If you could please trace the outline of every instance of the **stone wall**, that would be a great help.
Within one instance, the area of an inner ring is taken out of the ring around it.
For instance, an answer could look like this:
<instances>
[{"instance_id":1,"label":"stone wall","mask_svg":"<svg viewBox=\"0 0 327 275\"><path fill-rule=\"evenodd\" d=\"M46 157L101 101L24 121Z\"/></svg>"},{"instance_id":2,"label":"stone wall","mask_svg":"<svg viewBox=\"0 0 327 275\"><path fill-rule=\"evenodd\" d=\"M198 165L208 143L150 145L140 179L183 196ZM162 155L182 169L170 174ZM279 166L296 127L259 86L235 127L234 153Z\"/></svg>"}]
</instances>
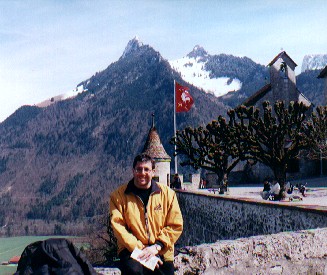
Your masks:
<instances>
[{"instance_id":1,"label":"stone wall","mask_svg":"<svg viewBox=\"0 0 327 275\"><path fill-rule=\"evenodd\" d=\"M327 211L287 205L281 205L276 202L272 202L227 198L222 196L198 194L185 191L176 191L184 220L184 228L183 233L176 245L177 254L174 260L175 270L175 275L182 275L203 274L210 275L231 274L235 275L254 274L327 274ZM119 270L115 269L111 270L105 269L98 274L120 274Z\"/></svg>"},{"instance_id":2,"label":"stone wall","mask_svg":"<svg viewBox=\"0 0 327 275\"><path fill-rule=\"evenodd\" d=\"M184 230L176 246L198 245L204 243L213 243L219 240L228 240L259 235L265 235L288 231L294 231L327 227L327 211L323 210L292 206L290 203L283 205L277 202L272 202L259 200L227 198L223 196L218 196L211 194L205 194L183 191L177 191L178 200L183 214L184 224Z\"/></svg>"},{"instance_id":3,"label":"stone wall","mask_svg":"<svg viewBox=\"0 0 327 275\"><path fill-rule=\"evenodd\" d=\"M242 238L231 241L219 241L213 244L204 244L192 247L185 247L175 258L174 263L176 271L174 275L189 274L204 274L208 275L231 274L237 275L252 274L327 274L327 228L321 229L293 232L281 233L264 236L259 236L247 238Z\"/></svg>"},{"instance_id":4,"label":"stone wall","mask_svg":"<svg viewBox=\"0 0 327 275\"><path fill-rule=\"evenodd\" d=\"M179 249L179 253L175 257L174 261L175 271L174 275L198 275L202 274L211 275L220 275L231 274L235 275L260 274L279 274L284 275L303 274L307 275L312 274L323 275L327 274L327 228L310 230L293 232L286 232L262 236L263 235L246 238L241 238L234 240L225 240L210 244L203 244L196 246L187 246ZM121 272L116 268L97 268L98 274L109 275L117 275Z\"/></svg>"}]
</instances>

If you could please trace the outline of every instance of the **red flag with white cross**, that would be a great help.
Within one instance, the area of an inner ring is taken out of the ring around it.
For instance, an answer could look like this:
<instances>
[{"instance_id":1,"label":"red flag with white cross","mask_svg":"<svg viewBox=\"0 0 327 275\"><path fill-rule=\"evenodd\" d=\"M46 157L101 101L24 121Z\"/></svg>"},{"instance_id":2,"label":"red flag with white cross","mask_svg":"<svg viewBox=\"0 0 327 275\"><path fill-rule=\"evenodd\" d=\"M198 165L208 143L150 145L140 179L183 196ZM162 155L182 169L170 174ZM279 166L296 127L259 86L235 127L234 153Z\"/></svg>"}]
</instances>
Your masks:
<instances>
[{"instance_id":1,"label":"red flag with white cross","mask_svg":"<svg viewBox=\"0 0 327 275\"><path fill-rule=\"evenodd\" d=\"M189 88L181 85L176 82L175 81L176 105L176 113L183 112L188 112L191 108L194 102L192 97L189 92Z\"/></svg>"}]
</instances>

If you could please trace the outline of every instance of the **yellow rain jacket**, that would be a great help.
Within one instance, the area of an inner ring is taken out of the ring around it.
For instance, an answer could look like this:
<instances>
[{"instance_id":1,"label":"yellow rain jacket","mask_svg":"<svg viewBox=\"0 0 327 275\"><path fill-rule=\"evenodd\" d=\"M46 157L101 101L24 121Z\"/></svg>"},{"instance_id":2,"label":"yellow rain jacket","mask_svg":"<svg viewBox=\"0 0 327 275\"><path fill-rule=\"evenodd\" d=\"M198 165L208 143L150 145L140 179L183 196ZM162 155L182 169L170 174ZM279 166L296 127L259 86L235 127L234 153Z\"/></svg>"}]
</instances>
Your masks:
<instances>
[{"instance_id":1,"label":"yellow rain jacket","mask_svg":"<svg viewBox=\"0 0 327 275\"><path fill-rule=\"evenodd\" d=\"M175 192L167 186L152 181L150 197L146 209L141 199L132 192L133 179L127 184L123 185L110 194L110 220L118 245L118 253L125 249L131 252L136 248L142 249L146 246L152 245L157 241L161 242L164 246L158 254L162 255L165 261L173 261L174 257L174 244L178 239L182 232L183 228L183 221L180 209Z\"/></svg>"}]
</instances>

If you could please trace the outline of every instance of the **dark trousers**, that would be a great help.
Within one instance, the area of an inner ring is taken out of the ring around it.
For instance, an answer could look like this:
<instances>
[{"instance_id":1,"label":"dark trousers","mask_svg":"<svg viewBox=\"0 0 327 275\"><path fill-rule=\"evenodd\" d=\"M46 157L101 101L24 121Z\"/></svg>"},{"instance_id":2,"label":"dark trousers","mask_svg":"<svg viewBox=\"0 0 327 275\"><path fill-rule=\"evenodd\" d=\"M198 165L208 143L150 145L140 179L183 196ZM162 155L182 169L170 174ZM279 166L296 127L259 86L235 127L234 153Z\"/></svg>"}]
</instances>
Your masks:
<instances>
[{"instance_id":1,"label":"dark trousers","mask_svg":"<svg viewBox=\"0 0 327 275\"><path fill-rule=\"evenodd\" d=\"M120 266L121 274L123 275L142 274L146 275L147 274L173 275L174 273L174 265L172 261L163 262L163 265L159 265L159 269L157 269L157 268L153 271L145 267L137 261L130 257L131 253L126 249L119 254L120 262Z\"/></svg>"}]
</instances>

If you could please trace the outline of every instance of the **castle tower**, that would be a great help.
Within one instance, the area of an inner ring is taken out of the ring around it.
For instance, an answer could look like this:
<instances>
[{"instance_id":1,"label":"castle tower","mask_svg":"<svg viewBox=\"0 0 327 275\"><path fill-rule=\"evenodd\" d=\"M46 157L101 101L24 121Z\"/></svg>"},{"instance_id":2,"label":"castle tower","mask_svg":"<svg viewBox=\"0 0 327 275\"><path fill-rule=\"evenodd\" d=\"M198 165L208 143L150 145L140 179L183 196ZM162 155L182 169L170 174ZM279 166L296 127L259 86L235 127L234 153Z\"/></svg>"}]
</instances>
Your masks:
<instances>
[{"instance_id":1,"label":"castle tower","mask_svg":"<svg viewBox=\"0 0 327 275\"><path fill-rule=\"evenodd\" d=\"M299 101L299 93L297 90L296 85L295 68L297 65L288 55L284 50L276 56L269 64L270 68L270 78L272 93L272 102L276 102L278 100L283 99L287 106L291 100L295 102Z\"/></svg>"},{"instance_id":2,"label":"castle tower","mask_svg":"<svg viewBox=\"0 0 327 275\"><path fill-rule=\"evenodd\" d=\"M281 100L285 102L285 106L288 106L291 101L296 102L301 102L305 105L312 108L313 106L311 102L305 96L296 86L295 68L297 65L287 54L284 50L276 56L268 65L270 68L270 82L258 90L241 104L248 106L254 106L258 107L262 110L262 103L265 101L269 101L273 105L277 100Z\"/></svg>"},{"instance_id":3,"label":"castle tower","mask_svg":"<svg viewBox=\"0 0 327 275\"><path fill-rule=\"evenodd\" d=\"M169 185L168 178L170 178L170 166L171 158L166 152L162 144L154 123L154 114L152 114L152 127L150 128L146 142L142 151L142 153L148 154L150 156L156 161L155 173L154 177L161 183Z\"/></svg>"}]
</instances>

